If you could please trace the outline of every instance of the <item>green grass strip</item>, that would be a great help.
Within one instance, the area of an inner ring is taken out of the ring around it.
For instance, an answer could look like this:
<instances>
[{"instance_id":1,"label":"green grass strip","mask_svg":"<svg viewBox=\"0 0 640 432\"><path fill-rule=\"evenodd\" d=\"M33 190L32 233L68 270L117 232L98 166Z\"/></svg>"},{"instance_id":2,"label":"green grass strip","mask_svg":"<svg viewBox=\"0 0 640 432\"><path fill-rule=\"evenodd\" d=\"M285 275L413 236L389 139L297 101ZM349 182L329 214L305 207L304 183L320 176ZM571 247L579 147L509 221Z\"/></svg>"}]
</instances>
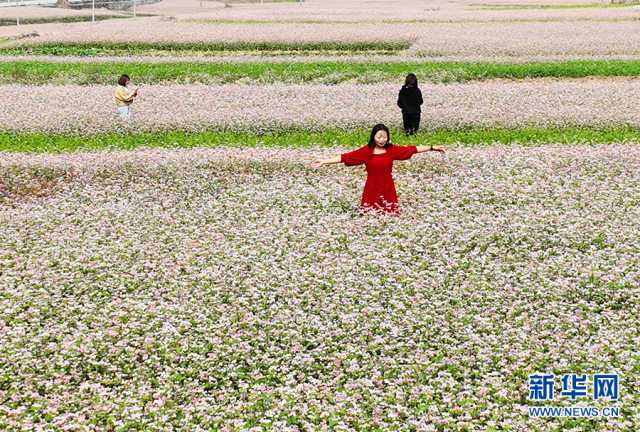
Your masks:
<instances>
[{"instance_id":1,"label":"green grass strip","mask_svg":"<svg viewBox=\"0 0 640 432\"><path fill-rule=\"evenodd\" d=\"M92 22L92 15L81 15L79 16L47 17L20 18L20 25L34 24L61 23ZM132 18L134 15L115 15L112 14L108 15L95 15L95 21L101 21L113 19L119 19ZM0 26L13 26L17 25L16 19L0 18ZM138 14L137 17L148 16L153 16L151 15L142 15Z\"/></svg>"},{"instance_id":2,"label":"green grass strip","mask_svg":"<svg viewBox=\"0 0 640 432\"><path fill-rule=\"evenodd\" d=\"M184 55L225 53L226 52L265 52L286 54L291 53L323 53L327 52L350 53L372 52L379 53L393 53L410 48L411 43L407 41L372 41L350 42L333 41L319 42L273 42L245 41L223 42L190 42L186 43L172 42L129 42L125 43L105 41L103 42L56 42L1 48L0 55L41 55L64 56L112 56L178 54Z\"/></svg>"},{"instance_id":3,"label":"green grass strip","mask_svg":"<svg viewBox=\"0 0 640 432\"><path fill-rule=\"evenodd\" d=\"M518 64L494 63L357 63L337 62L289 63L64 63L21 61L0 63L0 84L20 83L33 85L42 84L114 84L122 73L130 75L134 82L149 84L188 83L219 84L246 81L262 84L281 83L311 83L336 84L344 82L367 83L402 81L408 72L416 73L420 81L441 83L502 78L515 79L550 77L557 78L579 78L595 76L605 77L622 76L640 76L640 60L620 60L616 61L577 61Z\"/></svg>"},{"instance_id":4,"label":"green grass strip","mask_svg":"<svg viewBox=\"0 0 640 432\"><path fill-rule=\"evenodd\" d=\"M362 128L358 130L329 129L322 132L314 132L293 129L261 134L253 132L229 131L210 131L200 132L170 131L135 133L107 133L86 136L38 133L22 133L0 132L0 151L36 153L62 153L79 151L110 150L130 150L141 147L166 148L216 147L221 146L244 148L255 147L277 147L298 148L343 146L352 147L363 145L367 142L370 130ZM548 143L573 144L578 143L603 144L621 142L640 142L640 129L624 126L609 128L500 128L487 129L473 128L456 130L446 129L424 130L414 136L406 136L398 130L391 130L392 141L398 144L474 146L480 145L503 144L538 145Z\"/></svg>"}]
</instances>

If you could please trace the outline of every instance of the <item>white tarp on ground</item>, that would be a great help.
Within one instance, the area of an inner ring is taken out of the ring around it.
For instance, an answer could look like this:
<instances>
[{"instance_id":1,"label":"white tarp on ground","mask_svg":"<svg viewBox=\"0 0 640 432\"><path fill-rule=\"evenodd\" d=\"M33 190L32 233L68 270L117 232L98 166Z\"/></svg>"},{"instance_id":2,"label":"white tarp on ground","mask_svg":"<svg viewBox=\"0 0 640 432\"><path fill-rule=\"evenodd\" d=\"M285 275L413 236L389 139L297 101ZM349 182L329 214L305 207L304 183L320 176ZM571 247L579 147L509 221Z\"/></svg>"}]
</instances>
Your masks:
<instances>
[{"instance_id":1,"label":"white tarp on ground","mask_svg":"<svg viewBox=\"0 0 640 432\"><path fill-rule=\"evenodd\" d=\"M0 7L5 7L28 6L40 6L38 5L47 6L53 6L56 4L56 0L0 0Z\"/></svg>"},{"instance_id":2,"label":"white tarp on ground","mask_svg":"<svg viewBox=\"0 0 640 432\"><path fill-rule=\"evenodd\" d=\"M58 3L61 3L57 0L0 0L0 7L10 7L33 6L54 6ZM127 7L133 4L134 0L95 0L95 7L128 6ZM93 7L93 0L66 0L64 3L72 7ZM136 4L139 5L155 3L159 2L161 0L135 0Z\"/></svg>"}]
</instances>

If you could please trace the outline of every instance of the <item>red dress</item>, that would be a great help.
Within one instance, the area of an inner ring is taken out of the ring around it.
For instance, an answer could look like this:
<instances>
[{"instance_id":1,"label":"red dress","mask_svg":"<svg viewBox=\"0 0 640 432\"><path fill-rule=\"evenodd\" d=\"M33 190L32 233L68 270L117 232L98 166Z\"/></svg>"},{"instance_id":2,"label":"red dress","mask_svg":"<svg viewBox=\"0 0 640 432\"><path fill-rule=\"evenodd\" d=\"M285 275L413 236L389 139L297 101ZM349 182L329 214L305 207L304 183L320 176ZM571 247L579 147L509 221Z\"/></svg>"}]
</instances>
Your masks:
<instances>
[{"instance_id":1,"label":"red dress","mask_svg":"<svg viewBox=\"0 0 640 432\"><path fill-rule=\"evenodd\" d=\"M341 154L341 162L348 166L366 164L367 176L361 200L360 207L364 210L369 210L380 211L390 214L399 214L400 212L395 186L392 175L392 166L394 160L404 160L408 159L417 152L416 146L405 146L389 145L386 149L386 153L378 154L374 154L372 150L366 145L351 152Z\"/></svg>"}]
</instances>

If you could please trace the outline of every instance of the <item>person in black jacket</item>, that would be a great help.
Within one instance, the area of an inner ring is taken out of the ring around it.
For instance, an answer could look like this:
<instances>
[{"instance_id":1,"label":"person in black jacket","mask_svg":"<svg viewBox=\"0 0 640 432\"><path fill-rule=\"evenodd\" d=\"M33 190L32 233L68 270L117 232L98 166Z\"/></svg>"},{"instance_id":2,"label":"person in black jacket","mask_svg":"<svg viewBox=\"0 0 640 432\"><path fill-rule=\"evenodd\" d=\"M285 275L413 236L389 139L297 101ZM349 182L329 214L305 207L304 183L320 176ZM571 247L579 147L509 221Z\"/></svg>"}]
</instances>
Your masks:
<instances>
[{"instance_id":1,"label":"person in black jacket","mask_svg":"<svg viewBox=\"0 0 640 432\"><path fill-rule=\"evenodd\" d=\"M419 127L421 112L420 106L423 104L423 100L421 92L418 86L417 78L415 74L411 73L406 76L405 84L401 89L399 93L397 104L401 108L403 117L403 122L405 133L411 135L416 133Z\"/></svg>"}]
</instances>

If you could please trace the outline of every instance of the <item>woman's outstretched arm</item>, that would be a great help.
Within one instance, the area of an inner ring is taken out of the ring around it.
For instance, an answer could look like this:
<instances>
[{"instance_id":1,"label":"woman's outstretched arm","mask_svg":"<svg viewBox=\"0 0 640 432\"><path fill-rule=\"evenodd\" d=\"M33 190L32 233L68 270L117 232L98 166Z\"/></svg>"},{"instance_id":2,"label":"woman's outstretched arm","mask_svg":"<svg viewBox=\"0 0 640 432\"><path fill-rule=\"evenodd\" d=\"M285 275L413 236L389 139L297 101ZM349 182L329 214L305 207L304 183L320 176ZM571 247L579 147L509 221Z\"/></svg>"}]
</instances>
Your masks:
<instances>
[{"instance_id":1,"label":"woman's outstretched arm","mask_svg":"<svg viewBox=\"0 0 640 432\"><path fill-rule=\"evenodd\" d=\"M440 148L434 147L432 145L430 146L416 146L417 152L418 153L431 151L435 151L443 153L445 152L444 148Z\"/></svg>"},{"instance_id":2,"label":"woman's outstretched arm","mask_svg":"<svg viewBox=\"0 0 640 432\"><path fill-rule=\"evenodd\" d=\"M335 156L335 157L324 159L319 159L312 162L309 166L312 168L319 168L324 165L332 164L341 163L341 156Z\"/></svg>"},{"instance_id":3,"label":"woman's outstretched arm","mask_svg":"<svg viewBox=\"0 0 640 432\"><path fill-rule=\"evenodd\" d=\"M368 160L370 151L368 144L355 150L335 156L331 158L325 159L319 159L311 163L310 167L314 168L318 168L324 165L340 163L343 163L347 166L351 166L364 164Z\"/></svg>"}]
</instances>

